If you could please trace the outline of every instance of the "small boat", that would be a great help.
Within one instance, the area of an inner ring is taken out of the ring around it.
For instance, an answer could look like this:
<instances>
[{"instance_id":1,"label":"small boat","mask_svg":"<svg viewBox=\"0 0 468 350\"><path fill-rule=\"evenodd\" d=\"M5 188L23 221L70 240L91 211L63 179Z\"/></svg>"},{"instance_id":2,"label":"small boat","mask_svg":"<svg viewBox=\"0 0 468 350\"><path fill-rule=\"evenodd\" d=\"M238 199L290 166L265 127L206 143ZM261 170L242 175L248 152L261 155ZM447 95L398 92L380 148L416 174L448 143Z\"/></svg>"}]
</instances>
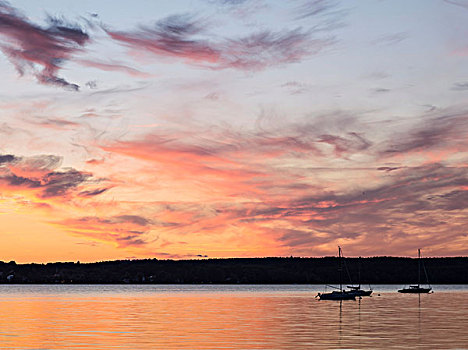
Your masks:
<instances>
[{"instance_id":1,"label":"small boat","mask_svg":"<svg viewBox=\"0 0 468 350\"><path fill-rule=\"evenodd\" d=\"M361 258L359 258L359 260L358 279L359 283L356 287L353 283L353 285L348 285L347 288L349 289L348 293L354 293L356 297L369 296L373 293L372 289L368 290L365 290L361 289L361 282L360 284L361 278ZM347 269L348 275L351 281L351 279L350 275L348 270Z\"/></svg>"},{"instance_id":2,"label":"small boat","mask_svg":"<svg viewBox=\"0 0 468 350\"><path fill-rule=\"evenodd\" d=\"M373 291L371 290L362 290L360 285L358 286L346 286L351 290L347 291L349 293L353 293L355 296L360 297L365 296L369 296L371 295Z\"/></svg>"},{"instance_id":3,"label":"small boat","mask_svg":"<svg viewBox=\"0 0 468 350\"><path fill-rule=\"evenodd\" d=\"M316 297L317 299L317 297L321 300L355 300L356 296L357 295L353 292L343 290L342 285L342 253L340 245L338 248L339 250L339 275L340 285L339 290L337 290L327 293L318 293Z\"/></svg>"},{"instance_id":4,"label":"small boat","mask_svg":"<svg viewBox=\"0 0 468 350\"><path fill-rule=\"evenodd\" d=\"M397 291L400 293L429 293L432 289L431 287L427 288L425 288L421 287L418 283L418 285L411 285L407 288L404 288Z\"/></svg>"},{"instance_id":5,"label":"small boat","mask_svg":"<svg viewBox=\"0 0 468 350\"><path fill-rule=\"evenodd\" d=\"M339 291L334 291L327 293L318 293L317 296L321 300L355 300L356 296L353 292L350 292L341 290Z\"/></svg>"},{"instance_id":6,"label":"small boat","mask_svg":"<svg viewBox=\"0 0 468 350\"><path fill-rule=\"evenodd\" d=\"M407 288L403 288L397 291L400 293L419 293L417 294L423 293L427 293L431 292L432 289L428 281L428 278L424 263L422 264L425 273L428 286L427 288L422 287L420 282L421 278L421 256L420 249L418 249L418 284L416 285L411 285Z\"/></svg>"}]
</instances>

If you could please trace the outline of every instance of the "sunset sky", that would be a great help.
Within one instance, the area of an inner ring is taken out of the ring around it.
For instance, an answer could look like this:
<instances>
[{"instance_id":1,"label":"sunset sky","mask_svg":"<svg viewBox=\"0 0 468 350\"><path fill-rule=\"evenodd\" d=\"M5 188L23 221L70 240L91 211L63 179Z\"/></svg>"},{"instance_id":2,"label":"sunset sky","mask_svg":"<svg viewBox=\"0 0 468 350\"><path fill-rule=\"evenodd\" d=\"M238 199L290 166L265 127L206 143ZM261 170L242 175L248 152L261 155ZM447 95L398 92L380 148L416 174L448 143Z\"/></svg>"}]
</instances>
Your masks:
<instances>
[{"instance_id":1,"label":"sunset sky","mask_svg":"<svg viewBox=\"0 0 468 350\"><path fill-rule=\"evenodd\" d=\"M206 257L320 256L337 254L337 245L343 246L345 256L399 255L415 256L419 247L425 256L468 255L468 0L364 0L360 1L304 0L278 1L256 0L119 1L17 0L0 4L0 260L21 262L92 261L132 258L188 259Z\"/></svg>"}]
</instances>

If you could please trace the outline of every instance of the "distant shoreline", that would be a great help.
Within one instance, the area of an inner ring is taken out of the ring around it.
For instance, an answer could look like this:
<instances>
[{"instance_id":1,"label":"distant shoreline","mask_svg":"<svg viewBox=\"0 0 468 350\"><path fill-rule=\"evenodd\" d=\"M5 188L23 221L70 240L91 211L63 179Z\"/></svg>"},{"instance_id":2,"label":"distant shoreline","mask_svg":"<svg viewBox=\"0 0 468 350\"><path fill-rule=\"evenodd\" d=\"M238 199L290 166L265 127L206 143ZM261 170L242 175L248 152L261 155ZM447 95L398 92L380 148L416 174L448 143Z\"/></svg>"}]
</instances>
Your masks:
<instances>
[{"instance_id":1,"label":"distant shoreline","mask_svg":"<svg viewBox=\"0 0 468 350\"><path fill-rule=\"evenodd\" d=\"M312 258L270 258L244 258L189 260L159 260L155 259L107 261L94 263L64 262L41 264L17 264L13 262L0 262L0 284L12 283L17 284L335 284L339 282L338 259L334 257ZM413 284L418 282L418 259L393 257L373 257L369 258L344 258L343 284ZM426 268L429 284L468 284L468 257L449 257L447 258L422 258ZM421 283L426 283L425 273L421 273Z\"/></svg>"}]
</instances>

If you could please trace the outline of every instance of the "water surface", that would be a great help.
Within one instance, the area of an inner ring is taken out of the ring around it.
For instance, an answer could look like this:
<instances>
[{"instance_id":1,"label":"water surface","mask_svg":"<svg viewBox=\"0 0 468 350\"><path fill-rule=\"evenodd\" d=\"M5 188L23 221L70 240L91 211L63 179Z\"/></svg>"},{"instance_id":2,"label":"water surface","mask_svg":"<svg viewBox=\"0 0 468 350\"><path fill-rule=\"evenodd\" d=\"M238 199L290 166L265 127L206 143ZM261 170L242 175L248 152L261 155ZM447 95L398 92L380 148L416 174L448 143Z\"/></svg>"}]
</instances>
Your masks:
<instances>
[{"instance_id":1,"label":"water surface","mask_svg":"<svg viewBox=\"0 0 468 350\"><path fill-rule=\"evenodd\" d=\"M314 297L324 286L285 285L273 286L230 285L41 285L0 285L0 349L7 349L363 349L401 349L405 348L432 349L468 349L468 286L434 286L435 293L427 295L406 295L395 292L400 286L373 286L375 296L354 301L319 301Z\"/></svg>"}]
</instances>

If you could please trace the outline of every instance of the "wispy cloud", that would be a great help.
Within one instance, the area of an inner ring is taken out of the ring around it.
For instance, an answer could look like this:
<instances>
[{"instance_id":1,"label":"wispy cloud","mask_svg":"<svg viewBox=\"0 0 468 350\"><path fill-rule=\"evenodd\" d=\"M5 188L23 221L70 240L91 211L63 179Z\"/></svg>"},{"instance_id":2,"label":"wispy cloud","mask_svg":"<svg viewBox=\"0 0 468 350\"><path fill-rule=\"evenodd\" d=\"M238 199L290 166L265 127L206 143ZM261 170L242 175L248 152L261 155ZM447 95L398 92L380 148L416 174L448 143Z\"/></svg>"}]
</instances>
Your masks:
<instances>
[{"instance_id":1,"label":"wispy cloud","mask_svg":"<svg viewBox=\"0 0 468 350\"><path fill-rule=\"evenodd\" d=\"M452 87L452 90L459 91L464 91L468 90L468 82L456 82L458 83L454 83Z\"/></svg>"},{"instance_id":2,"label":"wispy cloud","mask_svg":"<svg viewBox=\"0 0 468 350\"><path fill-rule=\"evenodd\" d=\"M292 16L295 21L301 21L301 23L308 24L314 33L323 33L332 32L343 27L347 26L346 19L349 13L349 9L342 7L340 2L335 0L298 0L299 4L295 6L292 12Z\"/></svg>"},{"instance_id":3,"label":"wispy cloud","mask_svg":"<svg viewBox=\"0 0 468 350\"><path fill-rule=\"evenodd\" d=\"M310 87L306 84L300 82L294 81L289 81L281 85L281 87L287 89L292 94L301 94L310 90Z\"/></svg>"},{"instance_id":4,"label":"wispy cloud","mask_svg":"<svg viewBox=\"0 0 468 350\"><path fill-rule=\"evenodd\" d=\"M310 55L316 54L333 43L333 38L319 39L313 39L309 33L301 29L296 29L292 30L285 30L280 32L268 31L258 32L242 38L228 40L223 46L219 68L234 68L248 70L256 70L263 69L269 66L298 62L304 58Z\"/></svg>"},{"instance_id":5,"label":"wispy cloud","mask_svg":"<svg viewBox=\"0 0 468 350\"><path fill-rule=\"evenodd\" d=\"M329 13L330 10L335 9L338 3L334 0L309 0L305 1L295 9L296 13L296 18L300 19L314 17L323 15Z\"/></svg>"},{"instance_id":6,"label":"wispy cloud","mask_svg":"<svg viewBox=\"0 0 468 350\"><path fill-rule=\"evenodd\" d=\"M371 42L371 44L376 45L389 45L387 46L395 45L405 40L409 37L409 34L405 32L398 32L400 33L396 33L388 34L380 36Z\"/></svg>"},{"instance_id":7,"label":"wispy cloud","mask_svg":"<svg viewBox=\"0 0 468 350\"><path fill-rule=\"evenodd\" d=\"M177 57L196 62L214 62L218 61L220 53L208 42L196 37L206 28L202 21L188 15L174 15L163 19L157 22L154 27L141 26L138 30L131 32L114 31L106 28L106 31L111 38L118 41L127 46L140 49L162 57Z\"/></svg>"},{"instance_id":8,"label":"wispy cloud","mask_svg":"<svg viewBox=\"0 0 468 350\"><path fill-rule=\"evenodd\" d=\"M93 217L70 218L55 223L64 227L69 231L77 235L91 238L98 241L117 244L121 248L132 246L140 247L148 243L148 237L150 220L137 215L120 215L105 218Z\"/></svg>"},{"instance_id":9,"label":"wispy cloud","mask_svg":"<svg viewBox=\"0 0 468 350\"><path fill-rule=\"evenodd\" d=\"M235 6L244 4L252 0L206 0L209 2L215 4L227 5L231 6Z\"/></svg>"},{"instance_id":10,"label":"wispy cloud","mask_svg":"<svg viewBox=\"0 0 468 350\"><path fill-rule=\"evenodd\" d=\"M46 128L61 130L75 129L81 127L81 124L68 120L64 119L54 118L47 118L43 119L33 119L29 120L30 123Z\"/></svg>"},{"instance_id":11,"label":"wispy cloud","mask_svg":"<svg viewBox=\"0 0 468 350\"><path fill-rule=\"evenodd\" d=\"M467 206L468 172L464 158L455 154L465 147L468 127L463 113L439 112L435 115L422 116L419 122L403 130L397 125L387 124L386 139L376 142L373 128L364 128L358 115L339 113L296 123L286 122L280 126L264 126L259 130L235 130L231 128L192 128L191 132L161 131L131 140L101 141L101 149L107 153L108 163L93 162L93 171L109 173L112 180L113 200L106 194L111 187L90 173L70 168L60 168L62 158L50 155L23 157L12 154L0 154L0 182L3 194L28 196L38 206L74 206L85 215L78 215L74 210L63 213L53 224L74 235L114 245L120 249L130 249L144 254L162 249L177 251L184 246L204 246L210 255L228 245L239 255L272 254L327 254L338 244L345 243L350 254L378 254L381 242L385 242L388 252L405 253L418 246L437 248L440 243L439 236L449 237L456 245L464 240L463 224ZM127 201L128 196L140 187L144 189L136 200ZM138 175L122 171L121 163L137 170ZM95 215L86 214L91 207ZM405 159L418 155L408 163ZM431 232L426 231L430 222Z\"/></svg>"},{"instance_id":12,"label":"wispy cloud","mask_svg":"<svg viewBox=\"0 0 468 350\"><path fill-rule=\"evenodd\" d=\"M155 24L154 28L142 27L138 30L130 32L114 31L110 29L105 29L110 37L129 47L161 57L173 57L182 59L190 63L202 65L208 68L219 69L233 68L244 70L259 70L270 66L296 62L310 55L316 54L333 43L333 38L329 37L323 38L316 38L309 32L300 28L278 31L264 30L239 38L229 38L214 41L203 38L206 30L206 26L203 20L187 15L169 16Z\"/></svg>"},{"instance_id":13,"label":"wispy cloud","mask_svg":"<svg viewBox=\"0 0 468 350\"><path fill-rule=\"evenodd\" d=\"M75 61L83 66L95 68L105 71L113 71L122 72L134 77L138 77L145 78L151 77L151 74L146 73L131 67L118 63L112 61L106 62L101 61L97 60L89 60L81 59Z\"/></svg>"},{"instance_id":14,"label":"wispy cloud","mask_svg":"<svg viewBox=\"0 0 468 350\"><path fill-rule=\"evenodd\" d=\"M408 130L398 132L399 135L393 140L389 140L383 151L385 153L396 153L408 155L409 152L420 152L446 149L454 151L461 151L467 146L468 118L466 112L465 112L436 116L431 118L419 120L416 125Z\"/></svg>"},{"instance_id":15,"label":"wispy cloud","mask_svg":"<svg viewBox=\"0 0 468 350\"><path fill-rule=\"evenodd\" d=\"M155 174L176 187L182 186L185 193L199 193L203 188L203 204L189 201L168 204L157 213L158 218L175 224L161 230L175 238L183 232L195 232L206 234L217 231L223 238L235 227L237 232L251 232L240 236L230 244L242 246L253 236L268 242L276 254L290 253L305 254L310 251L329 252L336 244L345 241L351 252L365 251L370 254L378 254L378 242L384 242L390 249L409 251L421 243L435 248L439 242L437 234L450 235L455 243L463 240L462 219L467 206L468 169L462 160L448 160L466 147L467 119L463 113L442 113L436 116L424 117L404 132L396 125L387 132L385 141L374 142L374 129L363 129L358 117L343 115L314 122L282 125L280 129L236 132L232 130L195 130L191 133L151 134L141 140L121 141L101 147L114 156L122 156L141 161L146 165L148 179ZM427 233L427 215L432 218L433 232ZM411 158L412 167L407 164L406 157ZM359 158L361 167L353 168Z\"/></svg>"},{"instance_id":16,"label":"wispy cloud","mask_svg":"<svg viewBox=\"0 0 468 350\"><path fill-rule=\"evenodd\" d=\"M219 10L219 13L227 13L237 19L243 20L243 21L251 19L256 15L267 9L268 9L269 5L267 1L261 0L204 0L209 4L217 6Z\"/></svg>"},{"instance_id":17,"label":"wispy cloud","mask_svg":"<svg viewBox=\"0 0 468 350\"><path fill-rule=\"evenodd\" d=\"M444 2L461 7L468 9L468 1L464 0L444 0Z\"/></svg>"},{"instance_id":18,"label":"wispy cloud","mask_svg":"<svg viewBox=\"0 0 468 350\"><path fill-rule=\"evenodd\" d=\"M3 0L0 4L0 49L10 60L20 75L24 75L29 70L41 84L60 86L72 90L78 90L79 86L58 76L59 71L64 63L83 48L89 40L89 36L83 29L64 20L50 17L48 18L49 26L45 28L31 22L18 11Z\"/></svg>"}]
</instances>

